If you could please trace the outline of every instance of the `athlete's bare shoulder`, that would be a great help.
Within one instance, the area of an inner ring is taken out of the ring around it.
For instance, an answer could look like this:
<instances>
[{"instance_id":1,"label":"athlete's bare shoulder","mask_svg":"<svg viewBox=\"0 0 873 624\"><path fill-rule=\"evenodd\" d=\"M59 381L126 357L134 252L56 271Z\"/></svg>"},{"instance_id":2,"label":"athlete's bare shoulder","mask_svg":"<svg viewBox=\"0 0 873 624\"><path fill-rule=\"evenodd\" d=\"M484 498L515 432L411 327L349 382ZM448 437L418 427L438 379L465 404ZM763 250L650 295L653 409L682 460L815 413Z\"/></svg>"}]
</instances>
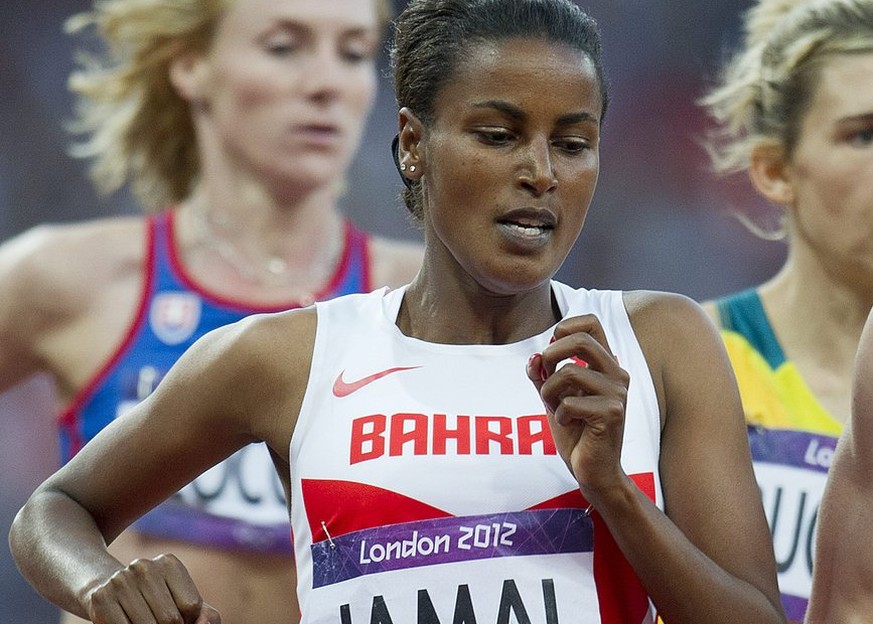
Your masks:
<instances>
[{"instance_id":1,"label":"athlete's bare shoulder","mask_svg":"<svg viewBox=\"0 0 873 624\"><path fill-rule=\"evenodd\" d=\"M202 338L185 356L180 372L166 378L172 384L183 382L189 389L195 385L206 390L208 396L199 397L198 402L218 401L221 409L238 414L253 438L266 441L281 454L285 453L308 382L316 329L316 311L308 308L284 312L253 315L230 325L214 330Z\"/></svg>"},{"instance_id":2,"label":"athlete's bare shoulder","mask_svg":"<svg viewBox=\"0 0 873 624\"><path fill-rule=\"evenodd\" d=\"M624 291L624 303L639 340L650 344L658 344L660 348L672 349L677 347L677 341L693 341L700 337L698 331L703 330L705 334L710 333L713 327L711 318L702 306L687 296L675 293L656 291L641 291Z\"/></svg>"},{"instance_id":3,"label":"athlete's bare shoulder","mask_svg":"<svg viewBox=\"0 0 873 624\"><path fill-rule=\"evenodd\" d=\"M123 300L134 304L145 255L145 226L143 217L124 217L64 225L41 225L25 232L0 245L0 341L4 345L0 352L0 388L8 386L35 371L52 367L45 361L47 348L43 341L49 333L53 336L91 314L96 302L106 303L106 308L117 312L116 302Z\"/></svg>"},{"instance_id":4,"label":"athlete's bare shoulder","mask_svg":"<svg viewBox=\"0 0 873 624\"><path fill-rule=\"evenodd\" d=\"M386 286L396 287L410 283L417 273L422 263L424 249L421 244L409 241L404 241L379 237L373 237L371 251L373 286L378 287Z\"/></svg>"},{"instance_id":5,"label":"athlete's bare shoulder","mask_svg":"<svg viewBox=\"0 0 873 624\"><path fill-rule=\"evenodd\" d=\"M145 223L143 217L120 217L69 224L50 224L38 226L8 241L0 247L0 291L11 289L20 297L30 303L30 309L37 311L44 309L61 314L81 301L86 301L95 290L110 282L128 276L132 270L136 275L140 272L145 256Z\"/></svg>"},{"instance_id":6,"label":"athlete's bare shoulder","mask_svg":"<svg viewBox=\"0 0 873 624\"><path fill-rule=\"evenodd\" d=\"M670 396L680 396L698 391L706 386L708 374L713 380L727 374L730 369L721 341L713 321L700 304L688 297L680 294L654 291L630 291L624 293L624 302L635 333L648 363L664 415Z\"/></svg>"},{"instance_id":7,"label":"athlete's bare shoulder","mask_svg":"<svg viewBox=\"0 0 873 624\"><path fill-rule=\"evenodd\" d=\"M257 368L260 374L272 378L281 378L283 382L297 376L306 377L301 370L301 363L306 363L310 360L314 343L317 318L315 308L306 308L273 313L253 314L216 332L226 332L220 339L225 348L233 349L234 365L238 364L250 369Z\"/></svg>"}]
</instances>

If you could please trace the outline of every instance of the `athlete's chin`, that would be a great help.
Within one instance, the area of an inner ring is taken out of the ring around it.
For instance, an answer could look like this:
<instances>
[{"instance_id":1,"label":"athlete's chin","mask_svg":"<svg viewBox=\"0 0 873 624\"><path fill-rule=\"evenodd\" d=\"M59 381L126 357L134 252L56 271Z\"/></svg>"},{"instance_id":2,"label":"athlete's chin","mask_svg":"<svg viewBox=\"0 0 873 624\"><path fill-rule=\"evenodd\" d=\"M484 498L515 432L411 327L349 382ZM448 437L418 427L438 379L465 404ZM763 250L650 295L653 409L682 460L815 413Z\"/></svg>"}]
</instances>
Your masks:
<instances>
[{"instance_id":1,"label":"athlete's chin","mask_svg":"<svg viewBox=\"0 0 873 624\"><path fill-rule=\"evenodd\" d=\"M537 290L543 287L549 283L554 273L544 274L542 272L532 275L521 275L517 274L502 277L494 276L483 277L478 280L481 287L490 294L497 296L514 296L527 294Z\"/></svg>"},{"instance_id":2,"label":"athlete's chin","mask_svg":"<svg viewBox=\"0 0 873 624\"><path fill-rule=\"evenodd\" d=\"M528 261L514 262L508 261L501 263L497 270L481 275L480 283L496 294L511 295L522 294L539 288L548 283L554 276L557 270L553 262L537 261Z\"/></svg>"},{"instance_id":3,"label":"athlete's chin","mask_svg":"<svg viewBox=\"0 0 873 624\"><path fill-rule=\"evenodd\" d=\"M346 171L349 163L349 156L344 152L313 152L264 162L261 169L266 177L273 180L274 186L291 189L315 189L333 186L340 190L344 180L338 174Z\"/></svg>"},{"instance_id":4,"label":"athlete's chin","mask_svg":"<svg viewBox=\"0 0 873 624\"><path fill-rule=\"evenodd\" d=\"M278 202L292 204L314 194L331 192L335 198L341 196L344 188L343 183L332 177L279 175L273 176L264 185Z\"/></svg>"}]
</instances>

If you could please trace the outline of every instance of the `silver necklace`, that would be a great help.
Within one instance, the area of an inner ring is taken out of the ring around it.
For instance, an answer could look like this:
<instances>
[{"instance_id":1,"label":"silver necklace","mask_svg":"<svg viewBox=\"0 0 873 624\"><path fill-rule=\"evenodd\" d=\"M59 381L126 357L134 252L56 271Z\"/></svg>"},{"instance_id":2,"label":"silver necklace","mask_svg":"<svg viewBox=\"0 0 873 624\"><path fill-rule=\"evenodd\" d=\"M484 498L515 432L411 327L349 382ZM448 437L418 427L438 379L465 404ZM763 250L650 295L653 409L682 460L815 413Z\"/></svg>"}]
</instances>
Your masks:
<instances>
[{"instance_id":1,"label":"silver necklace","mask_svg":"<svg viewBox=\"0 0 873 624\"><path fill-rule=\"evenodd\" d=\"M243 278L250 283L262 286L291 289L300 300L312 300L314 293L324 286L329 276L334 272L342 246L342 228L331 227L317 255L307 267L292 267L285 259L278 255L256 255L243 249L233 241L233 237L222 232L239 231L240 227L227 215L208 211L201 205L196 205L193 211L199 231L200 239Z\"/></svg>"}]
</instances>

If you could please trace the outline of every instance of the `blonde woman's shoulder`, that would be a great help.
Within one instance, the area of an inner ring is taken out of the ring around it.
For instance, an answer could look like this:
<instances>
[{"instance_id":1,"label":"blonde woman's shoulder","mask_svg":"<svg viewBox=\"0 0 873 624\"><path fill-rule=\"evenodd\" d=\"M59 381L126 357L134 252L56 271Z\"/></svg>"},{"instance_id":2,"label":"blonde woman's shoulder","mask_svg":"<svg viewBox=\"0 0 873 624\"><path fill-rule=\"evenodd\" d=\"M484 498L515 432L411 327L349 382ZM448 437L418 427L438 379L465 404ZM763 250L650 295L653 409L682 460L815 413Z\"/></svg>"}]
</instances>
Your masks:
<instances>
[{"instance_id":1,"label":"blonde woman's shoulder","mask_svg":"<svg viewBox=\"0 0 873 624\"><path fill-rule=\"evenodd\" d=\"M46 353L48 336L54 337L92 315L97 323L103 317L95 312L102 306L107 314L118 314L116 302L123 301L123 307L133 306L142 280L145 251L145 223L143 217L121 217L73 224L50 224L37 226L3 243L0 247L0 341L3 345L1 360L18 361L22 372L16 378L45 366L51 355ZM0 369L12 369L0 362Z\"/></svg>"},{"instance_id":2,"label":"blonde woman's shoulder","mask_svg":"<svg viewBox=\"0 0 873 624\"><path fill-rule=\"evenodd\" d=\"M141 217L119 217L69 224L46 224L35 227L0 245L0 292L12 289L38 307L46 306L57 310L84 298L104 285L133 274L140 275L145 257L145 220Z\"/></svg>"}]
</instances>

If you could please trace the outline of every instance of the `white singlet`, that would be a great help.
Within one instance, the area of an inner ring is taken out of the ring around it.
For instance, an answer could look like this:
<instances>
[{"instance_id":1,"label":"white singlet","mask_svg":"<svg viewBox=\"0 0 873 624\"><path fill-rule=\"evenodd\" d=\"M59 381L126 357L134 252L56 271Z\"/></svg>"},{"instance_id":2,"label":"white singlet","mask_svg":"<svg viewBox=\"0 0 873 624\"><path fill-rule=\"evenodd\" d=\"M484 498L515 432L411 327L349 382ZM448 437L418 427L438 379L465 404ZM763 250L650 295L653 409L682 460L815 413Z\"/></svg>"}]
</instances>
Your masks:
<instances>
[{"instance_id":1,"label":"white singlet","mask_svg":"<svg viewBox=\"0 0 873 624\"><path fill-rule=\"evenodd\" d=\"M650 600L595 511L589 518L577 483L556 452L541 399L524 372L527 359L547 346L554 330L509 345L450 345L429 343L403 335L395 324L405 289L348 296L317 304L318 321L310 378L291 445L292 519L302 624L641 624L655 621ZM622 455L622 467L659 507L663 506L658 472L660 425L658 405L650 373L628 318L620 292L575 290L553 281L553 292L564 317L592 313L600 319L613 352L630 377Z\"/></svg>"}]
</instances>

